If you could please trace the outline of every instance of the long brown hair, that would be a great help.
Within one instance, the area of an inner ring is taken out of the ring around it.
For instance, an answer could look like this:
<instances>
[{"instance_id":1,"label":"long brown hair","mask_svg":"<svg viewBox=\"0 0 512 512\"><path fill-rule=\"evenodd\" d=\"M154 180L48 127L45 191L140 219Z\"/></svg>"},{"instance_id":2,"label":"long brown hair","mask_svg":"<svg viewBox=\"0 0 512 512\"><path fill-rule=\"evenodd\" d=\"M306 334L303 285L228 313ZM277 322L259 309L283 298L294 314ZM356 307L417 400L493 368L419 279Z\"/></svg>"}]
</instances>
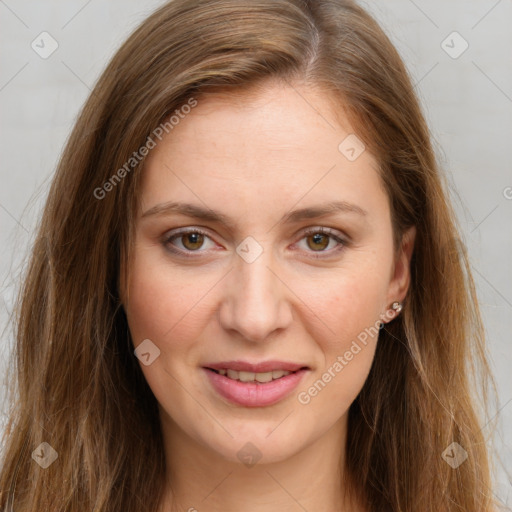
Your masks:
<instances>
[{"instance_id":1,"label":"long brown hair","mask_svg":"<svg viewBox=\"0 0 512 512\"><path fill-rule=\"evenodd\" d=\"M136 360L118 290L130 249L144 157L133 161L160 123L192 100L200 102L205 94L263 87L271 79L323 88L332 100L333 111L344 111L369 149L378 157L384 186L389 196L396 243L409 225L417 228L415 250L411 263L411 283L403 314L381 331L372 368L363 389L350 408L346 467L354 491L366 497L370 510L381 512L487 512L493 510L489 461L477 399L487 404L488 383L494 384L485 356L484 333L468 259L435 157L428 130L409 77L396 50L374 20L351 0L176 0L163 5L141 25L114 56L84 106L62 156L43 212L16 310L11 406L0 478L0 509L15 512L52 511L154 512L163 494L165 466L157 404ZM464 449L468 458L454 470L442 454L454 442ZM36 464L37 450L50 453L46 441L59 456L47 469Z\"/></svg>"}]
</instances>

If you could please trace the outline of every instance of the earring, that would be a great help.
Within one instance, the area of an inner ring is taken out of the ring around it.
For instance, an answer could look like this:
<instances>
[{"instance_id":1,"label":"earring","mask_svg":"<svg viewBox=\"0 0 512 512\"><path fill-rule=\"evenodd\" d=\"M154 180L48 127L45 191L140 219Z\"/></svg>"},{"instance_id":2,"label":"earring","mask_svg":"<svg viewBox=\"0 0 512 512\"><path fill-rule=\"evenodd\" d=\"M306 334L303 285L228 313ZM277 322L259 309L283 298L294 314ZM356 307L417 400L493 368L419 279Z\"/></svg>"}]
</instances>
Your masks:
<instances>
[{"instance_id":1,"label":"earring","mask_svg":"<svg viewBox=\"0 0 512 512\"><path fill-rule=\"evenodd\" d=\"M391 307L397 314L400 313L403 308L403 304L401 302L397 301L394 301Z\"/></svg>"},{"instance_id":2,"label":"earring","mask_svg":"<svg viewBox=\"0 0 512 512\"><path fill-rule=\"evenodd\" d=\"M396 301L392 303L391 308L395 313L395 317L400 313L403 308L403 303L399 302L400 301ZM383 329L386 323L385 322L381 322L379 326L379 329Z\"/></svg>"}]
</instances>

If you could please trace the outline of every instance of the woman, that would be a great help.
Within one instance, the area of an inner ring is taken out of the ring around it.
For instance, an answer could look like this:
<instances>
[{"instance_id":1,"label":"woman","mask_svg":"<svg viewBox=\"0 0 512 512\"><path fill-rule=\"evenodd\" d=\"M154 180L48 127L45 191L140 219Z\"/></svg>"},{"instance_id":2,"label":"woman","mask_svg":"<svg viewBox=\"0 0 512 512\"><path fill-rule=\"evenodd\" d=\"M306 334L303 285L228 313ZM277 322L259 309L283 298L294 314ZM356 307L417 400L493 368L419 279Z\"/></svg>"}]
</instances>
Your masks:
<instances>
[{"instance_id":1,"label":"woman","mask_svg":"<svg viewBox=\"0 0 512 512\"><path fill-rule=\"evenodd\" d=\"M11 413L1 477L0 510L103 511L244 511L493 511L489 465L469 367L478 366L485 381L492 383L485 357L482 325L467 260L412 84L395 49L373 19L352 1L241 0L177 0L167 3L144 22L113 58L83 109L61 159L47 202L20 299L16 350L18 400Z\"/></svg>"}]
</instances>

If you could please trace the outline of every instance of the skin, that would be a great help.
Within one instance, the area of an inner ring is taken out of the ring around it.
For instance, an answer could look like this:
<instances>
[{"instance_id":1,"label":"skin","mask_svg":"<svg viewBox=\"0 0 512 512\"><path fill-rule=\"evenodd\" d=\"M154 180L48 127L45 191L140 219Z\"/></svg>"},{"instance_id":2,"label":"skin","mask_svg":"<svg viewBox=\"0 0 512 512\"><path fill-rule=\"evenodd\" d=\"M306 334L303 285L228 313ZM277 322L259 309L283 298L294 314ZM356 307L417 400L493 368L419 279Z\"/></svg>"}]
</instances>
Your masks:
<instances>
[{"instance_id":1,"label":"skin","mask_svg":"<svg viewBox=\"0 0 512 512\"><path fill-rule=\"evenodd\" d=\"M171 492L179 510L218 511L363 511L362 504L343 499L339 469L344 463L348 408L366 382L378 338L370 336L366 345L308 404L299 403L298 394L308 390L367 327L375 326L382 315L391 320L390 304L406 297L415 230L409 229L398 252L394 252L389 202L378 173L378 163L368 150L351 162L337 148L347 135L355 132L346 119L335 120L327 93L308 88L271 83L254 97L240 92L199 99L198 105L151 151L145 164L135 242L129 263L131 278L122 287L121 294L135 347L148 338L160 349L160 355L149 365L140 366L159 404L169 484L160 510L171 511ZM310 368L296 390L276 404L264 407L245 407L228 402L213 390L202 367L206 362L238 359L247 361L280 360L298 362ZM188 202L218 211L231 219L233 226L174 213L142 215L157 205L171 201ZM285 224L277 223L289 211L338 200L353 203L366 211L366 216L346 211ZM235 250L248 235L254 238L264 251L252 263L245 261ZM252 468L242 464L236 454L248 441L255 446L262 458ZM201 228L209 234L200 241L181 236L165 242L178 228ZM305 228L329 228L348 243L341 245L332 236L315 240L304 233ZM168 247L194 254L192 259L172 253Z\"/></svg>"}]
</instances>

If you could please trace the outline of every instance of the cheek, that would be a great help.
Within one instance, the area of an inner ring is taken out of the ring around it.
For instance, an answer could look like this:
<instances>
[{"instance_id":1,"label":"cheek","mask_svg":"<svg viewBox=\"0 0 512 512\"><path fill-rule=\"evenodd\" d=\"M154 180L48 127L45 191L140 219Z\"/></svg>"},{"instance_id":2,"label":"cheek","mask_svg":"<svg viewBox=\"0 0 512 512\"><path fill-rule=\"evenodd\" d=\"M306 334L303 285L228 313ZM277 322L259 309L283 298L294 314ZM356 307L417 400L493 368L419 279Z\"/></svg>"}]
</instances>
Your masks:
<instances>
[{"instance_id":1,"label":"cheek","mask_svg":"<svg viewBox=\"0 0 512 512\"><path fill-rule=\"evenodd\" d=\"M386 272L373 262L369 260L368 264L344 268L317 278L313 281L304 279L296 281L295 289L300 297L304 297L304 307L310 309L316 316L323 335L317 337L328 352L335 350L342 350L347 343L365 329L375 325L382 313L382 305L386 292Z\"/></svg>"},{"instance_id":2,"label":"cheek","mask_svg":"<svg viewBox=\"0 0 512 512\"><path fill-rule=\"evenodd\" d=\"M340 416L346 412L361 390L367 378L374 358L378 334L379 295L371 289L362 288L358 282L358 286L344 288L347 294L334 293L329 297L318 298L317 306L324 324L328 326L328 330L322 328L314 338L322 354L321 362L309 381L302 388L298 397L300 404L311 404L311 409L307 408L308 412L323 417L326 424L331 424L338 420ZM358 292L353 294L347 292Z\"/></svg>"},{"instance_id":3,"label":"cheek","mask_svg":"<svg viewBox=\"0 0 512 512\"><path fill-rule=\"evenodd\" d=\"M147 366L141 363L140 366L147 382L159 403L164 405L165 410L177 415L191 408L190 417L198 414L183 394L179 382L184 382L183 363L187 364L191 354L191 349L201 339L200 335L203 329L204 318L202 298L211 286L210 282L191 277L190 272L186 275L178 270L169 271L169 263L151 255L151 251L140 250L132 262L128 301L125 309L132 338L135 348L145 339L151 340L160 350L160 356ZM194 384L189 383L190 391ZM177 380L172 376L179 376Z\"/></svg>"},{"instance_id":4,"label":"cheek","mask_svg":"<svg viewBox=\"0 0 512 512\"><path fill-rule=\"evenodd\" d=\"M131 333L136 344L146 338L152 339L163 351L172 339L174 348L179 348L179 339L194 338L194 331L201 332L201 299L209 288L208 280L194 278L191 280L190 272L186 275L178 270L169 271L168 263L163 265L161 260L146 256L143 251L134 259L131 270L131 280L129 290L129 299L126 310Z\"/></svg>"},{"instance_id":5,"label":"cheek","mask_svg":"<svg viewBox=\"0 0 512 512\"><path fill-rule=\"evenodd\" d=\"M318 318L318 331L313 334L316 342L322 353L322 361L312 380L301 390L307 394L302 396L302 404L310 399L320 411L325 409L327 403L336 404L332 411L332 421L339 414L347 410L362 388L370 370L375 352L379 329L379 317L386 288L386 268L375 259L370 258L363 264L348 266L341 270L313 283L303 280L298 295L308 298L305 304Z\"/></svg>"}]
</instances>

